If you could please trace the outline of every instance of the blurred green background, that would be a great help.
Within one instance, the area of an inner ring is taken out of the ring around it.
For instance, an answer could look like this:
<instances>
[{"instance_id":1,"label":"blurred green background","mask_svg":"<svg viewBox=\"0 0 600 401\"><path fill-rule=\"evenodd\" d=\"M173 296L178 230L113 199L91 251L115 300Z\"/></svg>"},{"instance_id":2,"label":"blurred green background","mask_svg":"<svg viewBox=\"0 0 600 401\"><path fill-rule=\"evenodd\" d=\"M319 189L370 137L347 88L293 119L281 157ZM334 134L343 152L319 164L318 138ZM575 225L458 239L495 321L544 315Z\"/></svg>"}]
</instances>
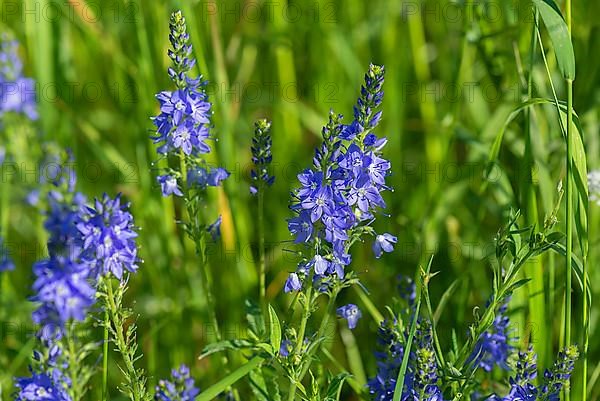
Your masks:
<instances>
[{"instance_id":1,"label":"blurred green background","mask_svg":"<svg viewBox=\"0 0 600 401\"><path fill-rule=\"evenodd\" d=\"M390 139L385 154L392 161L393 173L389 181L394 190L385 195L391 219L380 218L376 228L399 235L396 251L376 261L367 243L355 252L353 264L380 310L396 293L396 275L413 275L417 265L433 256L432 270L441 272L431 283L434 303L456 279L458 285L440 321L442 347L449 347L451 327L463 339L476 306L483 307L492 289L487 256L493 253L493 238L511 210L524 209L524 195L528 188L536 190L536 214L528 220L539 223L554 206L557 185L564 175L564 148L554 106L539 106L533 109L533 158L526 161L523 115L508 126L500 156L486 190L480 191L490 145L512 110L525 99L533 16L530 1L272 0L225 1L1 0L1 23L19 39L27 75L36 79L41 117L36 135L22 144L24 152L40 148L42 142L53 141L74 151L79 189L90 197L121 192L130 202L140 233L141 257L146 261L131 279L127 300L138 315L139 339L151 385L182 361L189 364L203 389L223 375L211 367L211 359L197 360L200 350L215 337L206 317L193 251L186 249L180 228L174 221L181 213L179 205L160 196L152 163L156 159L150 117L158 113L155 93L172 88L167 75L168 22L171 11L181 9L186 17L199 70L209 81L216 140L210 162L226 167L232 174L213 199L223 220L221 243L210 248L218 317L228 338L244 335L244 299L257 296L255 201L249 194L250 146L254 119L271 118L276 182L266 195L269 299L283 310L290 297L281 295L287 273L296 267L287 226L289 193L296 185L296 174L309 165L330 108L349 117L370 61L386 67L384 114L378 133ZM10 400L12 375L26 374L31 348L31 263L44 255L39 216L23 204L18 181L11 192L7 245L18 266L16 271L3 275L0 380L2 399ZM516 334L534 343L545 366L558 349L565 258L545 256L525 269L535 279L514 297L510 309ZM573 38L577 62L574 105L584 127L589 169L599 168L600 24L600 1L584 0L573 3ZM358 328L351 333L340 325L334 352L344 362L348 353L358 349L363 361L348 368L360 380L375 373L373 353L377 323L366 314ZM535 97L552 97L539 47L534 54L533 84ZM591 283L598 281L598 206L591 206L590 263ZM543 34L546 53L559 98L566 97L549 39ZM590 341L590 375L600 375L600 343ZM580 320L581 290L574 288L575 319ZM597 309L592 310L591 339L598 335ZM119 372L112 356L110 381L119 383ZM361 304L356 293L349 290L341 299ZM574 324L574 337L579 343L582 325ZM93 382L92 399L97 398L99 377ZM591 391L596 400L600 393L597 385Z\"/></svg>"}]
</instances>

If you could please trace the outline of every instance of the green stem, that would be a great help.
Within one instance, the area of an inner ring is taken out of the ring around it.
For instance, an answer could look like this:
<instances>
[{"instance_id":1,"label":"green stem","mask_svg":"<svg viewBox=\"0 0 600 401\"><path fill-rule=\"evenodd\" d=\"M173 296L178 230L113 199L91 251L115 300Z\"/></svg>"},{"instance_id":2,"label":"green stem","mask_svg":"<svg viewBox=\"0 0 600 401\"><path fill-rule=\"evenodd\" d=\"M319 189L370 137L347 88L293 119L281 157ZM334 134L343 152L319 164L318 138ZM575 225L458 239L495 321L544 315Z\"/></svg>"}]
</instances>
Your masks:
<instances>
[{"instance_id":1,"label":"green stem","mask_svg":"<svg viewBox=\"0 0 600 401\"><path fill-rule=\"evenodd\" d=\"M264 185L259 184L258 189L258 212L259 258L260 269L259 274L259 283L260 289L259 298L262 306L264 306L266 302L266 273L265 250L264 214Z\"/></svg>"},{"instance_id":2,"label":"green stem","mask_svg":"<svg viewBox=\"0 0 600 401\"><path fill-rule=\"evenodd\" d=\"M116 344L125 364L125 372L131 388L131 396L133 401L142 401L143 399L142 395L145 394L145 389L141 388L140 383L137 382L138 373L135 368L133 360L128 349L127 342L123 334L124 327L124 323L121 318L115 302L114 295L110 278L105 278L104 283L107 290L107 304L111 321L116 337Z\"/></svg>"},{"instance_id":3,"label":"green stem","mask_svg":"<svg viewBox=\"0 0 600 401\"><path fill-rule=\"evenodd\" d=\"M565 346L571 345L572 298L571 294L572 284L572 259L573 237L573 212L572 208L573 202L572 158L571 140L572 132L573 108L573 80L567 80L567 158L566 187L566 262L565 315ZM568 401L570 397L568 386L565 386L565 399Z\"/></svg>"},{"instance_id":4,"label":"green stem","mask_svg":"<svg viewBox=\"0 0 600 401\"><path fill-rule=\"evenodd\" d=\"M307 291L305 295L303 314L302 317L294 351L294 356L300 355L306 330L307 323L310 315L311 309L313 287L312 284L312 275L306 280L307 286ZM294 401L297 388L295 379L290 379L290 388L288 397L288 401Z\"/></svg>"},{"instance_id":5,"label":"green stem","mask_svg":"<svg viewBox=\"0 0 600 401\"><path fill-rule=\"evenodd\" d=\"M79 393L78 372L78 368L77 353L75 348L73 323L69 323L69 328L66 337L67 345L69 352L69 373L71 382L70 387L72 390L72 395L73 401L78 401L81 399L81 395Z\"/></svg>"},{"instance_id":6,"label":"green stem","mask_svg":"<svg viewBox=\"0 0 600 401\"><path fill-rule=\"evenodd\" d=\"M109 332L108 326L110 323L109 318L109 314L108 309L105 308L104 327L103 357L102 387L102 401L108 401L108 354Z\"/></svg>"},{"instance_id":7,"label":"green stem","mask_svg":"<svg viewBox=\"0 0 600 401\"><path fill-rule=\"evenodd\" d=\"M337 298L338 291L334 291L330 297L328 303L326 311L323 317L317 333L316 339L322 338L329 323L330 316L334 313L335 307L335 302ZM298 381L302 381L305 376L308 372L310 364L308 360L301 370L300 377L299 375Z\"/></svg>"}]
</instances>

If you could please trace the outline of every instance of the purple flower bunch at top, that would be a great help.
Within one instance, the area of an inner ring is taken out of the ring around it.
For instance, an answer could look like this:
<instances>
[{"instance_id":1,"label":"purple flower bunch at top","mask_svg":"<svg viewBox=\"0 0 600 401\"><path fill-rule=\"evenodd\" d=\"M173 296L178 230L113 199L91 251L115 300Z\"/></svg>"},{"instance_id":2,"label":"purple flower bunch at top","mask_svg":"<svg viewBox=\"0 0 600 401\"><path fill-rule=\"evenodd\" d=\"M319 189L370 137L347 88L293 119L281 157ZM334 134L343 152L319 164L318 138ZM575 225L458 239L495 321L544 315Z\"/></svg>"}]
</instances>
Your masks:
<instances>
[{"instance_id":1,"label":"purple flower bunch at top","mask_svg":"<svg viewBox=\"0 0 600 401\"><path fill-rule=\"evenodd\" d=\"M156 388L155 399L157 401L191 401L195 400L200 391L195 385L195 381L190 375L190 371L188 367L182 364L178 369L173 369L171 375L171 381L164 380L160 380L159 384Z\"/></svg>"},{"instance_id":2,"label":"purple flower bunch at top","mask_svg":"<svg viewBox=\"0 0 600 401\"><path fill-rule=\"evenodd\" d=\"M209 135L208 126L210 122L211 105L203 88L206 83L200 78L191 80L187 75L196 62L192 55L192 47L189 41L185 19L179 10L171 15L169 39L172 47L168 52L173 64L168 71L171 78L176 84L178 89L174 91L163 91L156 95L160 105L160 114L152 120L156 127L158 136L154 138L154 142L162 144L158 149L159 153L164 154L181 151L187 155L210 152L210 148L205 142Z\"/></svg>"},{"instance_id":3,"label":"purple flower bunch at top","mask_svg":"<svg viewBox=\"0 0 600 401\"><path fill-rule=\"evenodd\" d=\"M95 268L98 274L104 275L112 273L117 279L121 280L124 270L134 273L137 269L137 245L135 241L137 234L133 222L133 217L128 210L129 204L122 205L119 195L114 200L104 193L102 200L96 199L94 207L86 205L82 210L82 215L77 227L82 236L84 256Z\"/></svg>"},{"instance_id":4,"label":"purple flower bunch at top","mask_svg":"<svg viewBox=\"0 0 600 401\"><path fill-rule=\"evenodd\" d=\"M3 33L0 40L0 116L7 112L12 112L24 114L31 120L36 120L38 117L35 90L35 81L22 75L23 64L18 55L18 43L10 39L6 33Z\"/></svg>"},{"instance_id":5,"label":"purple flower bunch at top","mask_svg":"<svg viewBox=\"0 0 600 401\"><path fill-rule=\"evenodd\" d=\"M71 319L83 321L88 310L96 301L96 292L90 276L91 268L90 262L83 258L83 252L81 238L76 225L79 220L79 211L85 200L80 193L52 191L48 196L49 207L44 225L49 235L48 244L48 258L36 262L33 267L35 278L33 289L35 294L31 299L41 305L32 313L33 322L41 326L38 336L46 341L51 342L62 337L66 322Z\"/></svg>"},{"instance_id":6,"label":"purple flower bunch at top","mask_svg":"<svg viewBox=\"0 0 600 401\"><path fill-rule=\"evenodd\" d=\"M469 362L473 362L489 373L495 365L509 371L508 360L509 356L514 352L514 347L510 342L512 338L510 336L510 320L506 315L509 299L507 299L497 310L492 326L485 332L480 337L475 346L474 350L469 359Z\"/></svg>"},{"instance_id":7,"label":"purple flower bunch at top","mask_svg":"<svg viewBox=\"0 0 600 401\"><path fill-rule=\"evenodd\" d=\"M184 196L188 188L204 189L208 186L217 186L230 175L224 168L210 168L199 156L210 152L212 148L206 143L209 138L210 120L212 114L211 107L205 88L207 83L201 76L194 78L189 77L189 72L197 62L192 56L192 48L184 16L178 11L171 14L169 39L171 44L168 54L173 64L168 70L168 74L177 87L175 91L162 91L156 95L160 105L160 114L152 118L156 134L153 138L154 143L158 145L157 152L164 157L177 156L184 160L185 171L177 171L169 168L157 178L163 196Z\"/></svg>"},{"instance_id":8,"label":"purple flower bunch at top","mask_svg":"<svg viewBox=\"0 0 600 401\"><path fill-rule=\"evenodd\" d=\"M373 132L381 117L381 111L377 111L383 96L382 86L384 77L384 67L371 65L365 77L365 84L361 89L361 95L354 109L354 121L349 125L342 124L342 116L331 112L328 123L322 131L323 143L315 152L312 168L305 170L297 176L302 186L293 193L294 201L291 208L297 215L288 221L288 228L295 238L295 243L304 243L314 250L312 258L301 262L296 272L289 276L285 291L298 290L306 277L344 279L346 266L351 263L350 246L365 234L373 235L376 239L373 249L377 258L384 252L390 252L398 239L390 234L377 235L371 226L378 210L386 207L382 192L390 188L385 183L391 164L380 155L387 140L376 136Z\"/></svg>"}]
</instances>

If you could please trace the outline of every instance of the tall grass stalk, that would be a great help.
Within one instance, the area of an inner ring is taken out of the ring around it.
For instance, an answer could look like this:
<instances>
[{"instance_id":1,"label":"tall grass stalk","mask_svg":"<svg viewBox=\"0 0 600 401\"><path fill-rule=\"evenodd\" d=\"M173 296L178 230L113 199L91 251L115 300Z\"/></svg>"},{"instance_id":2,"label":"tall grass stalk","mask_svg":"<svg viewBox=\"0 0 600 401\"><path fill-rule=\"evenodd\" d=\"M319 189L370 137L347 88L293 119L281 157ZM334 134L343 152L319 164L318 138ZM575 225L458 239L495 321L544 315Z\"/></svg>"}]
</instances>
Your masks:
<instances>
[{"instance_id":1,"label":"tall grass stalk","mask_svg":"<svg viewBox=\"0 0 600 401\"><path fill-rule=\"evenodd\" d=\"M572 148L573 100L573 79L567 79L567 100L566 155L566 224L566 262L565 315L565 346L571 345L572 302L572 259L573 237L573 183ZM566 22L570 36L572 29L572 4L571 0L566 0ZM565 386L565 400L570 401L570 393L569 386ZM586 395L581 399L585 401ZM584 366L585 364L585 354L584 357ZM585 284L585 275L583 279ZM584 299L587 294L584 293Z\"/></svg>"}]
</instances>

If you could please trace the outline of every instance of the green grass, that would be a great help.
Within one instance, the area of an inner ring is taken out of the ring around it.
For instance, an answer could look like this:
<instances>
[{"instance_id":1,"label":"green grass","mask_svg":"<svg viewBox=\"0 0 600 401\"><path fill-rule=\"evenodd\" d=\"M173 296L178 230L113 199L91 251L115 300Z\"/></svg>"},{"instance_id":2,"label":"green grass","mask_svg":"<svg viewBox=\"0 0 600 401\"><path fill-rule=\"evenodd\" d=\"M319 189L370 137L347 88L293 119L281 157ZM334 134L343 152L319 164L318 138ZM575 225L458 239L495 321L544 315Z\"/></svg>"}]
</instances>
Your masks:
<instances>
[{"instance_id":1,"label":"green grass","mask_svg":"<svg viewBox=\"0 0 600 401\"><path fill-rule=\"evenodd\" d=\"M491 292L492 272L486 260L495 234L511 210L522 210L521 225L542 224L557 200L556 187L561 179L567 191L559 218L562 231L573 230L571 251L583 262L591 284L599 281L598 206L589 207L589 233L583 231L577 174L583 166L600 169L600 119L596 88L600 86L598 26L594 17L600 10L597 2L574 2L568 7L559 3L571 28L577 71L571 99L556 45L541 20L536 32L527 1L517 1L519 8L499 3L499 18L488 18L478 2L468 2L459 19L453 12L458 6L447 0L425 2L430 12L421 17L411 12L411 2L376 0L365 2L349 0L292 1L303 13L297 20L285 16L287 2L280 2L259 18L244 13L244 1L79 1L80 9L56 0L13 2L3 0L1 5L18 4L17 17L1 20L20 40L27 74L38 80L41 90L39 136L11 136L23 154L40 152L39 143L50 140L73 149L79 175L78 188L89 195L122 193L131 201L145 263L131 280L125 303L135 309L142 360L152 385L182 361L188 363L203 389L224 378L219 358L196 359L205 345L219 337L213 329L201 285L203 278L193 248L175 220L186 215L171 199L162 199L154 180L150 117L158 112L154 94L171 86L166 75L169 13L181 7L188 21L200 72L210 81L217 141L211 163L222 164L234 174L213 200L223 218L223 243L208 249L217 316L224 338L234 337L244 331L244 300L259 294L258 202L249 195L250 143L256 118L271 118L276 183L264 196L266 300L284 311L291 298L280 294L287 272L294 269L287 229L289 191L295 186L295 175L309 164L330 107L349 116L363 75L370 62L386 65L384 116L379 132L390 138L386 154L391 159L394 173L389 180L395 192L387 194L388 210L394 217L377 228L398 234L397 251L375 262L367 244L356 252L353 264L370 292L371 305L364 304L354 291L341 294L341 301L356 302L367 315L377 316L394 292L396 274L410 275L433 257L431 270L439 273L427 288L435 305L455 279L460 280L435 324L438 334L455 328L460 339L466 333L475 306L483 306ZM544 255L525 267L524 276L534 277L510 308L516 331L523 339L529 335L546 366L557 352L560 338L586 346L589 371L579 362L572 380L571 399L600 400L600 385L583 386L600 373L600 344L585 338L585 326L591 339L598 337L597 309L584 298L576 278L570 282L570 258ZM1 227L13 250L25 250L16 257L18 271L2 276L0 321L30 330L31 263L42 254L41 219L21 203L20 181L1 187ZM3 328L0 345L0 400L11 400L11 376L25 374L32 344L26 334ZM367 317L352 334L358 346L349 353L341 345L328 350L333 360L356 372L359 383L374 372L374 319ZM490 152L500 132L504 132L491 179L483 184ZM573 285L570 309L563 329L560 316L565 290ZM108 383L121 382L117 356L109 357ZM101 399L102 377L98 374L92 384L90 399ZM40 13L52 3L63 13L51 21ZM450 334L439 337L441 350L452 349ZM238 367L243 359L232 354L231 365ZM578 158L567 171L567 154ZM122 400L113 387L109 400ZM41 16L23 13L37 7ZM535 98L548 101L524 105ZM358 399L350 390L345 399ZM599 290L585 287L596 297Z\"/></svg>"}]
</instances>

